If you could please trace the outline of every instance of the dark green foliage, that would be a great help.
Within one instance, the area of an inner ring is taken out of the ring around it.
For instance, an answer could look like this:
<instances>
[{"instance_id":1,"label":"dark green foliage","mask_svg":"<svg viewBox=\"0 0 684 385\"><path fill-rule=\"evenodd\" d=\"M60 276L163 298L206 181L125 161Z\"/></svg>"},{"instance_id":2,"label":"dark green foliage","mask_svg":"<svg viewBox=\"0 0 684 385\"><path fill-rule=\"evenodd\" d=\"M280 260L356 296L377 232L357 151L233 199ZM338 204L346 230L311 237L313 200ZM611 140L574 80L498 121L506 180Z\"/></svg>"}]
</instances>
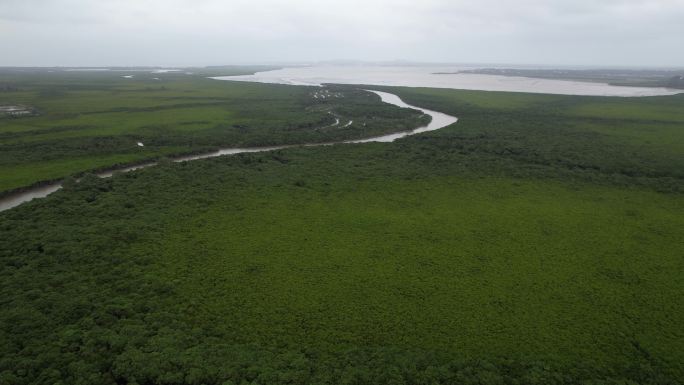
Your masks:
<instances>
[{"instance_id":1,"label":"dark green foliage","mask_svg":"<svg viewBox=\"0 0 684 385\"><path fill-rule=\"evenodd\" d=\"M510 324L511 342L521 337L514 330L527 328L505 308L532 306L527 300L537 297L550 309L562 305L586 323L595 318L621 319L620 307L633 321L611 327L631 334L654 323L638 321L655 297L648 287L654 284L649 265L603 268L609 278L593 277L587 262L546 266L546 272L562 282L575 275L593 280L600 294L623 288L645 303L634 309L632 301L615 298L616 308L599 303L584 310L580 286L571 285L547 298L534 279L517 288L533 285L520 298L488 289L487 281L497 276L495 249L452 248L440 230L456 226L480 234L523 267L533 256L507 250L512 241L497 234L511 233L515 227L491 228L459 222L459 216L475 220L493 200L504 203L516 195L532 201L556 202L558 210L520 201L523 218L505 204L495 210L501 218L514 214L511 224L534 236L523 242L547 249L534 234L548 238L562 222L611 223L611 216L594 209L607 206L601 201L577 210L592 212L592 218L567 213L537 230L534 221L546 221L580 203L583 196L616 197L610 211L632 210L629 217L646 226L658 226L659 236L644 234L644 243L654 245L644 251L660 258L682 250L674 242L676 230L663 226L674 218L657 219L658 207L678 207L681 197L591 187L577 181L572 190L522 179L480 178L506 169L506 161L432 150L418 137L393 145L340 146L291 150L161 166L104 180L89 176L46 199L0 214L3 311L0 315L0 378L8 384L59 383L220 384L227 383L290 384L375 384L379 383L418 384L676 384L677 357L664 354L678 344L660 346L650 337L606 335L602 325L594 325L602 343L616 344L617 350L594 350L582 336L576 346L561 338L539 348L514 343L503 349L486 335L490 327ZM476 285L468 300L458 305L428 299L451 286L439 276L461 266L472 266L464 278ZM656 289L670 320L655 312L659 329L648 329L647 335L676 335L681 314L672 298L682 295L682 286ZM456 217L441 208L443 193L466 201ZM424 310L409 310L425 302L433 309L447 308L450 328ZM379 301L395 304L382 311L370 295L343 295L350 287L375 292ZM475 319L456 310L473 306L488 309ZM427 259L415 250L442 246L447 248ZM502 276L535 276L535 270L525 267ZM417 282L401 271L407 262L418 276ZM407 219L426 209L425 218L415 223ZM272 254L251 254L269 243ZM589 235L589 230L565 238L573 241ZM370 259L360 254L377 249L381 254ZM337 286L307 286L322 279ZM468 186L480 186L473 195L461 192ZM554 314L530 307L540 318ZM606 233L602 243L615 236L623 243L622 235ZM500 305L493 301L503 301L497 317L488 312ZM236 272L224 271L226 264L241 266ZM471 334L474 319L483 331ZM331 308L315 298L323 293ZM406 324L396 324L397 317L413 320ZM535 322L532 330L554 320ZM648 349L634 340L646 338ZM478 339L486 343L482 350L476 348ZM330 242L350 243L341 249ZM365 279L375 275L378 286ZM379 267L388 263L392 274ZM442 223L430 230L423 225ZM318 275L333 270L334 276Z\"/></svg>"},{"instance_id":2,"label":"dark green foliage","mask_svg":"<svg viewBox=\"0 0 684 385\"><path fill-rule=\"evenodd\" d=\"M0 214L0 385L47 384L559 384L681 384L684 377L684 305L682 229L684 225L681 164L678 98L627 101L451 91L392 89L411 103L458 114L462 120L452 127L391 143L300 148L181 163L163 161L157 166L100 180L92 175L66 181L64 190ZM635 119L652 130L634 138L619 119L603 116L588 126L570 110L582 109L584 118L598 105L606 116L613 104L645 116L657 106L661 119ZM526 98L546 107L529 114L514 110L531 106ZM645 143L662 135L669 141ZM565 107L554 111L551 104L563 102Z\"/></svg>"},{"instance_id":3,"label":"dark green foliage","mask_svg":"<svg viewBox=\"0 0 684 385\"><path fill-rule=\"evenodd\" d=\"M616 181L627 180L651 185L664 191L677 190L682 192L684 172L684 95L644 98L621 98L545 95L426 89L388 88L402 97L406 102L459 116L458 130L442 130L416 139L446 151L508 159L516 164L536 165L579 175L586 171L590 175L600 174Z\"/></svg>"}]
</instances>

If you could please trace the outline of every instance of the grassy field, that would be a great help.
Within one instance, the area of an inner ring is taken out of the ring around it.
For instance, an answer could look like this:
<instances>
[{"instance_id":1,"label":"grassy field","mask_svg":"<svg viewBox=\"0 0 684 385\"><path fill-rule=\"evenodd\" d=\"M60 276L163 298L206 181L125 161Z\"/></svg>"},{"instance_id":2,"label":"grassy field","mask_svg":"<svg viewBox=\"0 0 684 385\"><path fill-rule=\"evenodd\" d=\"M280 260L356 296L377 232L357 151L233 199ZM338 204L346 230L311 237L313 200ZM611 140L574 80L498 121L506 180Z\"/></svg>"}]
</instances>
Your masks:
<instances>
[{"instance_id":1,"label":"grassy field","mask_svg":"<svg viewBox=\"0 0 684 385\"><path fill-rule=\"evenodd\" d=\"M328 89L329 98L314 98L319 89L312 87L292 87L247 83L237 83L207 79L203 75L248 73L250 69L224 70L210 69L201 74L169 73L164 74L139 71L72 72L60 70L21 71L6 69L0 71L0 105L26 105L37 111L35 116L13 118L0 116L0 192L23 187L42 181L61 178L86 171L176 154L200 152L221 147L305 143L357 138L403 128L413 128L425 122L417 112L406 111L380 102L378 96L352 89L339 90ZM354 124L344 127L352 119ZM336 118L342 123L334 125Z\"/></svg>"},{"instance_id":2,"label":"grassy field","mask_svg":"<svg viewBox=\"0 0 684 385\"><path fill-rule=\"evenodd\" d=\"M406 102L456 115L460 120L459 130L441 130L425 140L440 143L446 148L456 147L462 152L487 153L515 161L544 166L553 165L565 171L594 170L605 176L612 175L615 180L624 177L636 177L647 183L658 183L680 189L684 173L684 94L674 96L637 98L590 97L425 89L393 88Z\"/></svg>"},{"instance_id":3,"label":"grassy field","mask_svg":"<svg viewBox=\"0 0 684 385\"><path fill-rule=\"evenodd\" d=\"M398 88L390 89L410 103L460 116L458 125L391 143L302 148L158 166L101 180L90 176L43 200L0 213L0 299L0 384L64 383L95 384L679 384L684 380L684 260L684 178L682 174L682 97L635 99L593 98Z\"/></svg>"}]
</instances>

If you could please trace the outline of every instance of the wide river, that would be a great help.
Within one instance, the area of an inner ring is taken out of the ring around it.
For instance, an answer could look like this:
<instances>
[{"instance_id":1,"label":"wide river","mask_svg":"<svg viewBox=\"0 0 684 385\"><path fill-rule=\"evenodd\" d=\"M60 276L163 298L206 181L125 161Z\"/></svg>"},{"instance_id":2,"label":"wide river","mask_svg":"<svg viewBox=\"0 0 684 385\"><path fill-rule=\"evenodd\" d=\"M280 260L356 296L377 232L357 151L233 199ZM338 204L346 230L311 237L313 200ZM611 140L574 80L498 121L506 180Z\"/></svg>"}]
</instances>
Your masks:
<instances>
[{"instance_id":1,"label":"wide river","mask_svg":"<svg viewBox=\"0 0 684 385\"><path fill-rule=\"evenodd\" d=\"M428 125L411 130L362 139L327 143L304 144L300 146L319 146L348 143L383 142L391 142L402 137L415 134L439 129L457 122L457 118L446 114L417 107L406 104L396 95L384 92L370 91L375 93L381 97L382 101L396 106L416 109L431 117L431 121ZM5 196L0 198L0 211L4 211L36 198L42 198L60 189L62 184L58 181ZM299 146L301 145L284 145L280 146L244 148L224 148L213 152L174 158L174 162L181 162L220 156L243 153L268 151ZM110 177L115 172L126 172L155 165L156 163L151 162L99 173L99 177Z\"/></svg>"},{"instance_id":2,"label":"wide river","mask_svg":"<svg viewBox=\"0 0 684 385\"><path fill-rule=\"evenodd\" d=\"M684 91L665 88L615 86L603 83L515 77L491 75L454 73L463 70L472 68L449 66L346 66L320 65L318 66L290 67L277 70L260 72L253 75L219 77L215 79L225 80L300 85L345 84L356 84L459 89L474 90L522 92L554 94L630 97L668 95L680 93Z\"/></svg>"}]
</instances>

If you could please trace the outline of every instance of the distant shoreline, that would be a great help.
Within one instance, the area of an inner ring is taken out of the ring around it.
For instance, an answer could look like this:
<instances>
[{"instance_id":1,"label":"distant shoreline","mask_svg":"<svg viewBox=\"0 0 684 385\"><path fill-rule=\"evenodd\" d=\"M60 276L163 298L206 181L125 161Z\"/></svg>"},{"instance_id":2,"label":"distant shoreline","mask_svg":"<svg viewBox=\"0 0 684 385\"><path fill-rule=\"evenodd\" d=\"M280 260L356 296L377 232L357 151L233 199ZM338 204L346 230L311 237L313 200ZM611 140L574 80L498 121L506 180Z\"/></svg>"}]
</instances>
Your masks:
<instances>
[{"instance_id":1,"label":"distant shoreline","mask_svg":"<svg viewBox=\"0 0 684 385\"><path fill-rule=\"evenodd\" d=\"M522 69L500 68L481 68L477 69L462 70L450 72L434 72L433 75L450 75L473 74L542 79L576 81L594 83L603 83L616 86L635 87L660 87L674 89L684 89L684 70L650 70L600 69L564 70L558 69Z\"/></svg>"}]
</instances>

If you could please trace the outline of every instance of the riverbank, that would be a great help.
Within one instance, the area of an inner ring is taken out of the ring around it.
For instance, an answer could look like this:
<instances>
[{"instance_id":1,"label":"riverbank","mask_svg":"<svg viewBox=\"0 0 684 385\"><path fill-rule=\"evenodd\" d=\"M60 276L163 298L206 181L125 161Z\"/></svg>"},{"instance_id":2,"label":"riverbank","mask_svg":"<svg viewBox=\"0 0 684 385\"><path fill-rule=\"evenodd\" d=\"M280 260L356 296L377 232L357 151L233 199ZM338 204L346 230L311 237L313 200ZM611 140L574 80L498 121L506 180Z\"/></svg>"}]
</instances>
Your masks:
<instances>
[{"instance_id":1,"label":"riverbank","mask_svg":"<svg viewBox=\"0 0 684 385\"><path fill-rule=\"evenodd\" d=\"M188 154L169 158L175 162L184 162L221 156L245 153L262 152L301 146L309 147L314 146L324 146L336 144L343 144L377 142L390 142L406 136L439 129L457 122L457 118L446 114L417 107L404 103L398 96L385 92L367 90L379 96L381 101L399 107L420 110L422 114L430 117L430 123L422 127L368 138L345 140L337 142L313 143L245 148L239 148L233 147L220 149L215 151L192 154ZM39 183L35 186L21 189L15 192L0 196L0 212L10 209L30 200L44 197L62 188L62 180L56 180ZM94 173L100 177L109 177L116 172L126 172L153 166L158 163L146 161L141 163L126 165L120 168L110 167L100 172Z\"/></svg>"},{"instance_id":2,"label":"riverbank","mask_svg":"<svg viewBox=\"0 0 684 385\"><path fill-rule=\"evenodd\" d=\"M124 79L108 70L95 73L60 72L48 73L7 73L0 69L0 84L11 83L15 90L11 92L0 92L0 105L16 105L19 101L39 109L40 115L11 119L0 119L0 191L7 191L119 165L136 164L156 159L229 147L250 147L336 141L373 136L416 127L426 123L418 111L404 110L381 102L378 97L351 87L343 89L221 82L199 76L180 73L138 74L133 79ZM318 94L327 89L331 97L321 98ZM340 125L332 126L340 118ZM341 124L353 121L351 125Z\"/></svg>"}]
</instances>

